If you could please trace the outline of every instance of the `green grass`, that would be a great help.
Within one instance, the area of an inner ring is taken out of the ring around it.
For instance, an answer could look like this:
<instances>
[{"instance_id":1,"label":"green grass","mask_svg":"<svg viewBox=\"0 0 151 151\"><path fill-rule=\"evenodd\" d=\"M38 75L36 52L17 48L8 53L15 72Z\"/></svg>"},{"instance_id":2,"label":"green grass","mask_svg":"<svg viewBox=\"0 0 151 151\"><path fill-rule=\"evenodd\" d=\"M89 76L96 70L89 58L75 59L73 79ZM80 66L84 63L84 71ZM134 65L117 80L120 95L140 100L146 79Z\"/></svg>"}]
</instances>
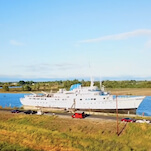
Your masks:
<instances>
[{"instance_id":1,"label":"green grass","mask_svg":"<svg viewBox=\"0 0 151 151\"><path fill-rule=\"evenodd\" d=\"M20 151L35 151L33 149L27 148L14 144L12 144L4 142L0 142L0 150L3 151L17 151L15 150Z\"/></svg>"},{"instance_id":2,"label":"green grass","mask_svg":"<svg viewBox=\"0 0 151 151\"><path fill-rule=\"evenodd\" d=\"M20 114L13 114L5 112L0 112L0 150L6 151L18 150L16 151L29 150L49 151L47 150L54 151L98 151L103 150L108 151L112 150L113 151L121 151L138 150L142 151L151 149L151 125L146 124L132 123L128 123L123 131L120 136L116 136L116 121L94 121L86 119L78 119L62 118L51 116L26 115ZM120 131L124 127L125 123L120 123L119 127Z\"/></svg>"}]
</instances>

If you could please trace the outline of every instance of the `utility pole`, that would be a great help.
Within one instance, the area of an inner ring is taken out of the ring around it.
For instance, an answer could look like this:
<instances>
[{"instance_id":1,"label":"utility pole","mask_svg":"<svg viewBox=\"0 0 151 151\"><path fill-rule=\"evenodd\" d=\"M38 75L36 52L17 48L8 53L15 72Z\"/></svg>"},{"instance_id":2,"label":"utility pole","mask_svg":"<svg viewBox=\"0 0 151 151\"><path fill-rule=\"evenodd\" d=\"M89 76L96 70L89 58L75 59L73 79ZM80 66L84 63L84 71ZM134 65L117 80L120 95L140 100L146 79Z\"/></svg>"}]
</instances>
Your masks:
<instances>
[{"instance_id":1,"label":"utility pole","mask_svg":"<svg viewBox=\"0 0 151 151\"><path fill-rule=\"evenodd\" d=\"M119 126L118 123L119 125L118 120L118 105L117 94L116 97L116 115L117 127L117 135L119 135Z\"/></svg>"}]
</instances>

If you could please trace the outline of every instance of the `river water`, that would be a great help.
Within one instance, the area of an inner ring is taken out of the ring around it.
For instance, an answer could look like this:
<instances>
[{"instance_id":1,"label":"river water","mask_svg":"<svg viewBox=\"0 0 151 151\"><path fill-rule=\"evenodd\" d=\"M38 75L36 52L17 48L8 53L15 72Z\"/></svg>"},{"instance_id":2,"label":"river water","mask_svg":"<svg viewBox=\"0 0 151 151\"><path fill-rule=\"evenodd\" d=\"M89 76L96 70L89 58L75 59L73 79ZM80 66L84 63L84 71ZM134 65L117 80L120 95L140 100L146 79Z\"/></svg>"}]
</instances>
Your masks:
<instances>
[{"instance_id":1,"label":"river water","mask_svg":"<svg viewBox=\"0 0 151 151\"><path fill-rule=\"evenodd\" d=\"M21 104L19 99L22 97L25 97L23 96L28 94L16 93L0 93L0 106L5 107L20 107L23 105ZM141 115L144 114L146 116L151 116L151 96L147 96L143 101L138 108L136 112L137 115Z\"/></svg>"}]
</instances>

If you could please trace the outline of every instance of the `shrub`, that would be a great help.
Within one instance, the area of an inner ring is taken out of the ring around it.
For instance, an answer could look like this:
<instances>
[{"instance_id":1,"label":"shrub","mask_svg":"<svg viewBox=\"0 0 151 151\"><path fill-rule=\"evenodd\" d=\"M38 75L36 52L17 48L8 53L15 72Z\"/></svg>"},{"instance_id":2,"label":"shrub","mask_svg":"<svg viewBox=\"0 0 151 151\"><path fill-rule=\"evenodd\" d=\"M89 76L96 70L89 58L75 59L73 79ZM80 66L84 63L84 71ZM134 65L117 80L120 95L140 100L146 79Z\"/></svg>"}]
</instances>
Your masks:
<instances>
[{"instance_id":1,"label":"shrub","mask_svg":"<svg viewBox=\"0 0 151 151\"><path fill-rule=\"evenodd\" d=\"M26 85L22 87L22 90L25 91L31 91L32 89L30 86Z\"/></svg>"},{"instance_id":2,"label":"shrub","mask_svg":"<svg viewBox=\"0 0 151 151\"><path fill-rule=\"evenodd\" d=\"M9 91L9 87L7 85L3 85L3 90L5 91Z\"/></svg>"}]
</instances>

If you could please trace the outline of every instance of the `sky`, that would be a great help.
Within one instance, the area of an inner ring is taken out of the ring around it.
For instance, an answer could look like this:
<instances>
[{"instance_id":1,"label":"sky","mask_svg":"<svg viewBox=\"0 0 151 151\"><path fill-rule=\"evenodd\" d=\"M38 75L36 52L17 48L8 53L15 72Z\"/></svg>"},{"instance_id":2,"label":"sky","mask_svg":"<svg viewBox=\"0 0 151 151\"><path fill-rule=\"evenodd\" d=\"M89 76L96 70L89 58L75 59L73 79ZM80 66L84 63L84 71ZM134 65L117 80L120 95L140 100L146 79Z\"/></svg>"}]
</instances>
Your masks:
<instances>
[{"instance_id":1,"label":"sky","mask_svg":"<svg viewBox=\"0 0 151 151\"><path fill-rule=\"evenodd\" d=\"M150 10L151 0L128 0L124 1L118 0L108 0L104 1L98 0L21 0L0 0L0 81L8 81L31 80L36 81L40 80L75 79L86 79L92 76L97 79L106 80L136 80L140 79L147 80L151 80L151 8Z\"/></svg>"}]
</instances>

